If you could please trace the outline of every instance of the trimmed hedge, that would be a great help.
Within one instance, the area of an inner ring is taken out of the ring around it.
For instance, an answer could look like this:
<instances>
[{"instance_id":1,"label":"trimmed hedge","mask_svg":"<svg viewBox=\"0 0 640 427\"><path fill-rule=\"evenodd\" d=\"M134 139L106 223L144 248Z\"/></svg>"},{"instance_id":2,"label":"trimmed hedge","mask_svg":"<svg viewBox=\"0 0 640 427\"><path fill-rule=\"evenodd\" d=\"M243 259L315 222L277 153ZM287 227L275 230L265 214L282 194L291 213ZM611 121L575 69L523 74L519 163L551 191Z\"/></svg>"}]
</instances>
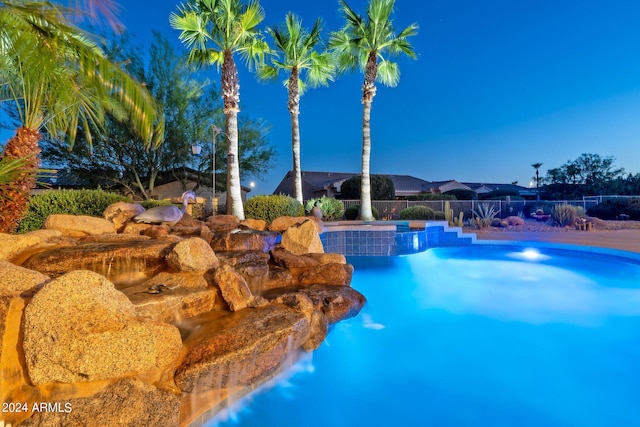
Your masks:
<instances>
[{"instance_id":1,"label":"trimmed hedge","mask_svg":"<svg viewBox=\"0 0 640 427\"><path fill-rule=\"evenodd\" d=\"M371 193L371 200L395 200L395 189L393 181L389 177L382 175L370 175ZM341 198L348 200L350 199L357 200L361 200L361 183L362 177L359 175L348 179L341 184Z\"/></svg>"},{"instance_id":2,"label":"trimmed hedge","mask_svg":"<svg viewBox=\"0 0 640 427\"><path fill-rule=\"evenodd\" d=\"M413 195L407 197L407 200L413 201L434 200L456 200L456 196L451 194L442 194L426 193L421 194Z\"/></svg>"},{"instance_id":3,"label":"trimmed hedge","mask_svg":"<svg viewBox=\"0 0 640 427\"><path fill-rule=\"evenodd\" d=\"M323 216L323 221L333 221L337 220L342 219L345 210L343 202L334 198L322 196L321 198L313 198L307 201L305 205L305 211L308 215L318 201L318 207L322 210Z\"/></svg>"},{"instance_id":4,"label":"trimmed hedge","mask_svg":"<svg viewBox=\"0 0 640 427\"><path fill-rule=\"evenodd\" d=\"M354 220L358 219L360 206L358 205L353 205L345 210L344 215L345 219L348 220ZM372 205L372 212L375 219L378 220L379 218L379 214L378 210L374 207Z\"/></svg>"},{"instance_id":5,"label":"trimmed hedge","mask_svg":"<svg viewBox=\"0 0 640 427\"><path fill-rule=\"evenodd\" d=\"M245 217L253 219L261 219L269 223L281 216L304 216L304 209L301 203L294 198L284 195L258 195L249 199L245 205Z\"/></svg>"},{"instance_id":6,"label":"trimmed hedge","mask_svg":"<svg viewBox=\"0 0 640 427\"><path fill-rule=\"evenodd\" d=\"M435 220L435 211L429 207L423 206L414 206L402 210L400 213L400 220Z\"/></svg>"},{"instance_id":7,"label":"trimmed hedge","mask_svg":"<svg viewBox=\"0 0 640 427\"><path fill-rule=\"evenodd\" d=\"M24 233L42 228L46 219L49 215L58 214L87 215L101 217L106 207L116 202L122 201L131 202L128 198L114 193L110 193L99 189L97 190L56 190L48 191L42 194L36 195L30 198L28 210L25 216L21 221L18 228L18 233Z\"/></svg>"}]
</instances>

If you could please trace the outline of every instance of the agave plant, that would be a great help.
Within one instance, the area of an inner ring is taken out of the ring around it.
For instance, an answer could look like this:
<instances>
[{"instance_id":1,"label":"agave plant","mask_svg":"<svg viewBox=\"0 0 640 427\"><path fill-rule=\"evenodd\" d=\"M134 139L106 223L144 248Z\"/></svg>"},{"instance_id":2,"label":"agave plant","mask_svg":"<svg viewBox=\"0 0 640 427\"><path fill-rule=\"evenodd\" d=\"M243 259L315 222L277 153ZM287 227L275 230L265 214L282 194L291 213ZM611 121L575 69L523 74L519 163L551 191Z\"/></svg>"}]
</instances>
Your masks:
<instances>
[{"instance_id":1,"label":"agave plant","mask_svg":"<svg viewBox=\"0 0 640 427\"><path fill-rule=\"evenodd\" d=\"M490 203L485 202L477 205L477 210L475 209L472 210L474 216L471 221L471 224L476 228L481 229L489 227L494 218L496 218L500 210L496 211L494 205Z\"/></svg>"}]
</instances>

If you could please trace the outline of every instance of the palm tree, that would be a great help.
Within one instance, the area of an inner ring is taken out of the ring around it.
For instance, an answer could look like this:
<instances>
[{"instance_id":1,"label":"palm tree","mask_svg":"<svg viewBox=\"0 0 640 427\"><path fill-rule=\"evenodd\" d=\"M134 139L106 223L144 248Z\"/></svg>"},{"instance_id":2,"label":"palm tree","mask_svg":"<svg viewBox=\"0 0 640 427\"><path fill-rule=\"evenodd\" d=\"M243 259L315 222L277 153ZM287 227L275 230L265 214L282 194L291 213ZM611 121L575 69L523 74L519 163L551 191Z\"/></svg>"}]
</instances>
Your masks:
<instances>
[{"instance_id":1,"label":"palm tree","mask_svg":"<svg viewBox=\"0 0 640 427\"><path fill-rule=\"evenodd\" d=\"M39 166L39 144L42 138L41 130L45 129L49 137L65 139L73 146L79 126L85 133L91 144L90 125L99 125L104 121L105 112L110 112L120 119L128 118L141 136L149 143L158 142L163 132L162 121L158 118L153 101L144 87L133 80L116 65L106 60L99 48L79 29L68 23L61 9L50 3L31 3L15 0L7 0L0 7L0 102L7 102L16 110L21 126L5 146L2 159L27 159L18 178L0 187L0 232L13 231L26 211L31 190L35 185L36 172Z\"/></svg>"},{"instance_id":2,"label":"palm tree","mask_svg":"<svg viewBox=\"0 0 640 427\"><path fill-rule=\"evenodd\" d=\"M371 139L370 117L373 99L376 93L375 81L394 88L398 84L400 76L398 64L389 60L403 53L411 58L417 58L413 48L407 39L417 34L418 26L414 22L396 35L391 17L394 8L395 0L369 0L366 19L355 13L344 0L340 0L341 11L346 21L345 27L331 35L329 46L338 56L338 65L339 71L353 70L357 68L364 73L364 82L362 88L363 117L362 128L363 133L361 198L360 219L368 221L374 220L371 207L370 163Z\"/></svg>"},{"instance_id":3,"label":"palm tree","mask_svg":"<svg viewBox=\"0 0 640 427\"><path fill-rule=\"evenodd\" d=\"M234 215L244 220L244 212L241 194L238 147L238 115L240 102L238 76L234 55L239 54L251 71L254 64L264 63L264 56L268 51L268 46L263 40L257 27L264 19L264 11L257 1L252 1L245 5L239 0L189 0L186 6L181 6L177 12L170 15L170 23L173 28L181 31L179 38L189 50L189 62L201 66L211 64L221 68L221 84L224 107L223 111L226 117L227 157L228 164L227 177L227 213Z\"/></svg>"},{"instance_id":4,"label":"palm tree","mask_svg":"<svg viewBox=\"0 0 640 427\"><path fill-rule=\"evenodd\" d=\"M536 192L537 198L539 201L539 184L540 180L539 173L539 168L544 164L542 163L535 163L531 165L535 170L535 174L536 174L535 178L536 184Z\"/></svg>"},{"instance_id":5,"label":"palm tree","mask_svg":"<svg viewBox=\"0 0 640 427\"><path fill-rule=\"evenodd\" d=\"M288 78L284 82L288 92L288 110L291 116L293 168L293 195L299 202L303 203L302 181L301 177L299 116L300 112L300 96L304 93L306 86L315 87L322 85L327 86L329 81L333 80L335 65L331 55L327 52L319 52L314 49L322 43L321 35L322 25L320 17L316 20L310 32L303 28L302 21L291 12L286 15L284 28L271 27L267 29L267 33L273 38L278 53L282 55L282 59L272 59L272 64L260 67L258 77L265 80L276 79L281 70L288 72Z\"/></svg>"}]
</instances>

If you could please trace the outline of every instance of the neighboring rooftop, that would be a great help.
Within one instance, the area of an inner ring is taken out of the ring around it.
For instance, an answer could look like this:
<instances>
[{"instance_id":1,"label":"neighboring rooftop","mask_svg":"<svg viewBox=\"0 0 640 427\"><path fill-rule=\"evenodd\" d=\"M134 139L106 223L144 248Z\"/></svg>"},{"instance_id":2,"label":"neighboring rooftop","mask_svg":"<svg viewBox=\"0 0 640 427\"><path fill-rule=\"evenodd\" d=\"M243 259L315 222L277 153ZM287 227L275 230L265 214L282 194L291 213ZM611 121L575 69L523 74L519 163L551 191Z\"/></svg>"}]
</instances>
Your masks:
<instances>
[{"instance_id":1,"label":"neighboring rooftop","mask_svg":"<svg viewBox=\"0 0 640 427\"><path fill-rule=\"evenodd\" d=\"M472 190L478 193L486 193L497 190L510 190L519 192L523 196L535 196L535 190L513 184L462 183L455 180L437 181L430 182L410 175L399 175L383 174L393 181L397 197L406 197L423 193L442 193L456 189ZM351 177L360 175L359 173L347 172L332 172L302 171L301 174L304 200L323 196L330 197L339 197L342 183ZM288 171L273 193L278 194L293 195L293 171Z\"/></svg>"}]
</instances>

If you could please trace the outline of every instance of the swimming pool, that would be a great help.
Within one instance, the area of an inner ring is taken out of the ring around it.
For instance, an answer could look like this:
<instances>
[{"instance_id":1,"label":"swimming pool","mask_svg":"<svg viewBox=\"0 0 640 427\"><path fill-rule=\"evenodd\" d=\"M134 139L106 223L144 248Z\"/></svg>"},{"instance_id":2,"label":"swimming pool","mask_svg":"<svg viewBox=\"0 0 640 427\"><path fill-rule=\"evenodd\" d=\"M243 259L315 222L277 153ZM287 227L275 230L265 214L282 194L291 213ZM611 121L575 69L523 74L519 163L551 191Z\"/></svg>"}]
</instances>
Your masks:
<instances>
[{"instance_id":1,"label":"swimming pool","mask_svg":"<svg viewBox=\"0 0 640 427\"><path fill-rule=\"evenodd\" d=\"M209 425L232 426L374 426L407 425L442 426L595 426L635 426L640 422L640 380L640 261L552 248L477 245L431 249L420 254L391 258L387 266L367 267L359 261L351 285L366 295L369 301L359 316L336 325L321 348L298 364L294 373L266 392L253 396L231 419L223 422L210 421Z\"/></svg>"}]
</instances>

